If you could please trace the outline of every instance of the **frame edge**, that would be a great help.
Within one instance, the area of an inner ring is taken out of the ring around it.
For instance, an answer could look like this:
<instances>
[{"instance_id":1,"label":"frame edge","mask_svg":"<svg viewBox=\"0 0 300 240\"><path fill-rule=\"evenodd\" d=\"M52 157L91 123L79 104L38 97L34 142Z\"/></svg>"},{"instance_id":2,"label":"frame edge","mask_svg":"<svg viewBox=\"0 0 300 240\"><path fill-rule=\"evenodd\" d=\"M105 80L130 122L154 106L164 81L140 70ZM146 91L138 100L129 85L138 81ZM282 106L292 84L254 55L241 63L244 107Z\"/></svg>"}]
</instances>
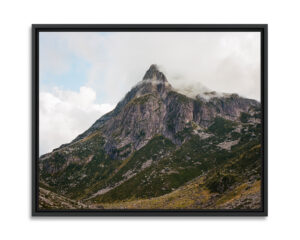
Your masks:
<instances>
[{"instance_id":1,"label":"frame edge","mask_svg":"<svg viewBox=\"0 0 300 240\"><path fill-rule=\"evenodd\" d=\"M153 217L157 216L168 217L176 216L183 217L226 217L230 216L247 217L268 217L268 24L32 24L31 27L31 50L32 54L31 58L32 64L32 81L31 116L32 120L31 153L32 158L31 179L32 184L31 188L32 192L31 216L36 217L58 217L56 216L72 217L76 216L83 217L123 216L127 217L142 216L147 217L151 216ZM87 211L38 211L37 205L38 201L37 170L38 146L38 125L39 93L38 73L39 69L38 64L38 47L39 41L38 37L39 31L49 30L60 31L65 31L68 27L70 32L80 28L90 29L112 29L117 32L121 27L127 31L135 29L145 29L150 30L154 28L161 28L162 32L167 29L171 29L176 31L176 29L196 30L200 28L205 29L212 29L216 30L220 28L225 29L238 30L244 28L261 31L263 38L261 42L262 54L262 62L261 77L262 75L261 83L263 87L261 91L263 104L263 135L263 180L263 211L253 211L249 212L245 211L237 212L218 211L214 212L196 211L151 211Z\"/></svg>"}]
</instances>

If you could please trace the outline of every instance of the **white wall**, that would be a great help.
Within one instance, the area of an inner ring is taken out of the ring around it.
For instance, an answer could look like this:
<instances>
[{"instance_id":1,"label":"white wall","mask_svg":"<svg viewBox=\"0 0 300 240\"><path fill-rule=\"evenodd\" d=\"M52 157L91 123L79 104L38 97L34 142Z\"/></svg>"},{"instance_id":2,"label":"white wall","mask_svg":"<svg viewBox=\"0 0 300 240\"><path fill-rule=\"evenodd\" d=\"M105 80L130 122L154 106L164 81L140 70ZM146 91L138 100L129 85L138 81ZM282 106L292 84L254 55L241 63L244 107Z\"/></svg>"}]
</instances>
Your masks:
<instances>
[{"instance_id":1,"label":"white wall","mask_svg":"<svg viewBox=\"0 0 300 240\"><path fill-rule=\"evenodd\" d=\"M1 1L0 6L1 29L0 46L0 73L1 85L0 89L1 119L0 129L1 163L0 182L1 186L0 209L1 226L0 235L1 239L112 239L206 239L258 239L277 238L294 239L299 238L299 170L300 166L299 149L299 118L300 80L299 73L300 33L299 28L300 16L297 1L269 1L255 0L245 1L235 0L219 1L209 0L181 1L177 0L163 1L158 0L144 1L139 0L119 1L102 1L98 0L72 1L53 0L49 1ZM269 23L269 29L269 151L269 218L118 218L36 219L30 218L30 90L30 28L31 23Z\"/></svg>"}]
</instances>

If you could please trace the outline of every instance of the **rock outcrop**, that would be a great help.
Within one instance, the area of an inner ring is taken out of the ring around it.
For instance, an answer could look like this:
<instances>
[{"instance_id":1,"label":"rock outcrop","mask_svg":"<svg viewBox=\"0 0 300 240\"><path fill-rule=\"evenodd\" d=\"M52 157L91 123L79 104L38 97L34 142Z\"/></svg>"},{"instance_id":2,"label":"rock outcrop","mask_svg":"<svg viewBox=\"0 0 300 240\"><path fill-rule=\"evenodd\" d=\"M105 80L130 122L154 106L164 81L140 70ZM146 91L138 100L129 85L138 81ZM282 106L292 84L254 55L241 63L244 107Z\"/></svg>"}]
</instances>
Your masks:
<instances>
[{"instance_id":1,"label":"rock outcrop","mask_svg":"<svg viewBox=\"0 0 300 240\"><path fill-rule=\"evenodd\" d=\"M184 144L192 141L194 137L207 141L201 145L215 143L213 151L231 151L232 146L224 148L224 142L234 142L233 146L244 143L240 140L245 128L249 132L252 127L260 125L260 103L254 100L241 97L236 94L219 94L215 92L207 92L199 94L194 98L178 93L171 85L165 76L156 65L151 65L141 81L129 91L117 105L115 109L100 118L86 131L74 139L71 143L65 144L51 152L40 157L41 178L50 185L54 186L60 194L65 194L69 197L89 197L98 192L102 193L100 188L111 190L129 180L137 177L140 171L145 171L161 159L171 154L171 149L183 148ZM146 150L151 152L152 156L141 157L140 168L132 166L128 171L132 174L119 173L136 154ZM157 147L152 149L148 146L152 144L154 138L163 145L167 143L168 151L160 150L156 152ZM86 190L91 184L94 188ZM153 156L157 156L157 161L153 160ZM75 169L78 173L71 174Z\"/></svg>"}]
</instances>

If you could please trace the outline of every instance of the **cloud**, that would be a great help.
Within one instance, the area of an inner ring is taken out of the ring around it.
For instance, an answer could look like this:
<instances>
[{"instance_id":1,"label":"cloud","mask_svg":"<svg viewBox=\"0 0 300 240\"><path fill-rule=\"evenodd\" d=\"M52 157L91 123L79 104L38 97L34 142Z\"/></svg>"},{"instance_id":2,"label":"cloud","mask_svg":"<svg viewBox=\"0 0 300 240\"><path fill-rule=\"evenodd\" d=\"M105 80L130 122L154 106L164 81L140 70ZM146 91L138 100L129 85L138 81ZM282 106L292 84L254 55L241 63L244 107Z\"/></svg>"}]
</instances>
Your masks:
<instances>
[{"instance_id":1,"label":"cloud","mask_svg":"<svg viewBox=\"0 0 300 240\"><path fill-rule=\"evenodd\" d=\"M50 45L58 45L57 52L67 51L69 55L73 55L88 62L90 66L86 78L86 85L93 88L102 101L106 102L117 103L131 87L141 80L145 72L151 64L158 64L165 73L170 83L176 88L183 88L187 86L193 86L196 90L198 85L204 85L210 89L222 92L233 92L249 98L260 99L260 32L254 32L129 32L92 33L87 32L66 32L62 33L44 33L44 39L52 40ZM66 63L59 63L57 69L63 68L67 71ZM63 52L60 61L68 61ZM56 50L51 49L51 55ZM48 66L57 66L53 63Z\"/></svg>"},{"instance_id":2,"label":"cloud","mask_svg":"<svg viewBox=\"0 0 300 240\"><path fill-rule=\"evenodd\" d=\"M153 63L158 64L167 77L170 83L176 88L184 88L188 86L192 86L197 89L199 85L207 87L220 92L237 93L243 96L259 100L260 96L260 37L259 33L230 33L226 32L220 33L153 33L116 33L112 36L107 46L107 50L110 61L106 62L106 77L101 84L109 91L113 89L118 98L123 95L128 91L128 86L131 86L142 78L148 67ZM101 81L90 81L89 84L97 89L97 84Z\"/></svg>"},{"instance_id":3,"label":"cloud","mask_svg":"<svg viewBox=\"0 0 300 240\"><path fill-rule=\"evenodd\" d=\"M69 91L62 90L58 88L54 88L52 92L41 92L40 95L39 107L40 127L39 125L40 133L40 155L50 151L54 148L58 147L62 144L69 142L89 127L100 117L114 108L114 105L108 104L95 104L96 96L95 91L88 87L82 86L79 92Z\"/></svg>"},{"instance_id":4,"label":"cloud","mask_svg":"<svg viewBox=\"0 0 300 240\"><path fill-rule=\"evenodd\" d=\"M97 119L116 105L132 87L142 80L143 76L151 64L157 64L164 73L173 87L182 91L186 89L194 95L202 91L206 87L217 92L236 93L249 98L260 100L260 33L256 32L108 32L45 32L40 34L40 147L41 153L45 153L62 144L73 140L76 136L84 131Z\"/></svg>"},{"instance_id":5,"label":"cloud","mask_svg":"<svg viewBox=\"0 0 300 240\"><path fill-rule=\"evenodd\" d=\"M103 51L106 44L107 39L103 37L100 33L93 33L85 32L87 33L65 32L40 32L40 49L39 53L40 63L40 72L45 73L49 72L59 74L66 72L70 69L72 62L72 57L78 57L84 60L94 64L100 63L103 59Z\"/></svg>"}]
</instances>

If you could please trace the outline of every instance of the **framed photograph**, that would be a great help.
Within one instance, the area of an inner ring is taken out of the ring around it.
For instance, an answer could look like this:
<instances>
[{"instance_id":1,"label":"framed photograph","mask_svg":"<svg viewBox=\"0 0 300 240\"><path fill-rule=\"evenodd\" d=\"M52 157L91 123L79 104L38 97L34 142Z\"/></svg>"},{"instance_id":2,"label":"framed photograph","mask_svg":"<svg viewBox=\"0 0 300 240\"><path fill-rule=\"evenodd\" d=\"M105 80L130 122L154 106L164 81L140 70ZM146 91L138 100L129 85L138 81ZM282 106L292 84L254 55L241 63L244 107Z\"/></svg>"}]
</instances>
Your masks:
<instances>
[{"instance_id":1,"label":"framed photograph","mask_svg":"<svg viewBox=\"0 0 300 240\"><path fill-rule=\"evenodd\" d=\"M32 216L267 216L267 25L262 24L214 25L32 25Z\"/></svg>"}]
</instances>

